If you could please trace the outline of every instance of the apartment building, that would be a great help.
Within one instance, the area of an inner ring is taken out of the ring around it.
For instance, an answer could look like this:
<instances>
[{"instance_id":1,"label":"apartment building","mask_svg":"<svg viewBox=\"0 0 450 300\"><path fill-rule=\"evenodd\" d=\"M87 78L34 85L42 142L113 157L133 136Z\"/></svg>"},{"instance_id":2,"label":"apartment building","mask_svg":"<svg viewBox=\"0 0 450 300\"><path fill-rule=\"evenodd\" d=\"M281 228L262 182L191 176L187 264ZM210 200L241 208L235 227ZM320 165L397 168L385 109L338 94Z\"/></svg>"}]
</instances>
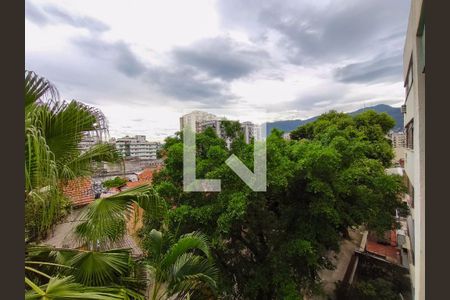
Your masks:
<instances>
[{"instance_id":1,"label":"apartment building","mask_svg":"<svg viewBox=\"0 0 450 300\"><path fill-rule=\"evenodd\" d=\"M241 125L241 129L243 132L245 141L248 145L253 137L256 140L261 140L262 138L262 134L261 127L257 125L247 121L248 122L242 122Z\"/></svg>"},{"instance_id":2,"label":"apartment building","mask_svg":"<svg viewBox=\"0 0 450 300\"><path fill-rule=\"evenodd\" d=\"M216 133L219 137L224 138L225 136L222 125L222 122L227 119L223 117L217 117L216 115L204 112L195 111L186 115L185 115L180 118L180 128L182 131L185 126L188 126L192 129L197 133L203 132L207 128L213 128ZM244 135L244 139L246 143L250 143L252 139L258 140L262 140L262 131L260 126L255 124L251 122L246 121L239 124Z\"/></svg>"},{"instance_id":3,"label":"apartment building","mask_svg":"<svg viewBox=\"0 0 450 300\"><path fill-rule=\"evenodd\" d=\"M394 150L395 157L394 158L394 164L399 164L404 165L405 155L406 139L406 137L405 133L401 132L391 132L389 135L390 140L391 138L393 148Z\"/></svg>"},{"instance_id":4,"label":"apartment building","mask_svg":"<svg viewBox=\"0 0 450 300\"><path fill-rule=\"evenodd\" d=\"M218 119L216 115L207 112L199 111L194 111L192 112L187 114L180 117L180 131L184 131L183 130L186 126L190 128L196 132L198 132L199 129L197 127L200 122Z\"/></svg>"},{"instance_id":5,"label":"apartment building","mask_svg":"<svg viewBox=\"0 0 450 300\"><path fill-rule=\"evenodd\" d=\"M392 142L392 146L395 148L405 148L406 144L406 137L405 133L401 132L394 132L390 134L390 138Z\"/></svg>"},{"instance_id":6,"label":"apartment building","mask_svg":"<svg viewBox=\"0 0 450 300\"><path fill-rule=\"evenodd\" d=\"M405 141L405 171L408 188L408 195L411 208L411 216L408 222L408 230L411 237L412 249L413 258L410 267L412 280L414 299L419 300L425 299L425 37L424 4L424 0L412 0L404 50L403 63L405 94L405 101L401 111L404 113Z\"/></svg>"},{"instance_id":7,"label":"apartment building","mask_svg":"<svg viewBox=\"0 0 450 300\"><path fill-rule=\"evenodd\" d=\"M152 160L157 160L157 152L160 148L161 144L157 142L151 142L147 141L145 135L137 135L133 137L126 136L126 137L119 138L115 140L111 140L115 145L116 149L125 157L136 157L141 159Z\"/></svg>"}]
</instances>

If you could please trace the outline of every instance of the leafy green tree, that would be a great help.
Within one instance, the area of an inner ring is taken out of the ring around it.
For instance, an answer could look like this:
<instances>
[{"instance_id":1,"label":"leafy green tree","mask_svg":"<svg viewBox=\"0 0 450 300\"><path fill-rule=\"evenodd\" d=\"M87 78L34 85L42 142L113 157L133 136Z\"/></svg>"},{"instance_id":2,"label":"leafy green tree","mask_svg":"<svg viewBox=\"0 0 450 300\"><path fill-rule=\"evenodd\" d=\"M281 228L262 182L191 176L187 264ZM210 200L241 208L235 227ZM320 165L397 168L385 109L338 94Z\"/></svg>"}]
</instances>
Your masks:
<instances>
[{"instance_id":1,"label":"leafy green tree","mask_svg":"<svg viewBox=\"0 0 450 300\"><path fill-rule=\"evenodd\" d=\"M305 291L317 292L320 288L319 269L333 267L326 257L327 250L339 250L339 241L346 235L348 227L363 225L380 232L391 229L395 224L395 211L402 206L400 197L404 188L399 177L386 174L385 168L389 166L392 156L392 148L385 136L389 128L389 118L368 112L356 117L331 111L321 116L314 122L301 127L292 133L293 141L283 140L281 131L275 130L267 137L267 193L254 192L224 163L231 154L237 155L248 168L253 169L253 143L246 144L236 128L228 127L231 146L228 150L223 139L219 138L212 129L196 135L197 149L197 178L221 178L222 191L218 193L187 193L183 191L182 172L183 144L181 134L169 139L164 148L166 166L154 178L155 190L171 190L163 196L174 208L169 211L164 226L174 237L197 230L203 232L211 241L211 250L220 271L219 289L226 295L242 299L299 299Z\"/></svg>"}]
</instances>

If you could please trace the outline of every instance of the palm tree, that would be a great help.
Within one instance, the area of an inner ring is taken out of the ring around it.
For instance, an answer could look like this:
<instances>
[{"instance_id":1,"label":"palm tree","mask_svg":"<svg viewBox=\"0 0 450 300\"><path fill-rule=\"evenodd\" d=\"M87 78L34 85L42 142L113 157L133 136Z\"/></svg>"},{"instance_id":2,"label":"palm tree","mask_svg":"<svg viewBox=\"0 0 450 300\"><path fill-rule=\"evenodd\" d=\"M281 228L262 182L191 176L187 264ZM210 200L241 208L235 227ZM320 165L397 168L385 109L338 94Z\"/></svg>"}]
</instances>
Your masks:
<instances>
[{"instance_id":1,"label":"palm tree","mask_svg":"<svg viewBox=\"0 0 450 300\"><path fill-rule=\"evenodd\" d=\"M206 237L202 234L195 232L181 236L176 243L167 245L169 241L165 239L160 231L154 229L149 234L148 245L149 243L148 251L147 266L152 279L152 289L150 290L149 299L153 300L166 299L189 299L191 295L200 289L208 289L215 292L218 272L212 262L209 247L206 240Z\"/></svg>"},{"instance_id":2,"label":"palm tree","mask_svg":"<svg viewBox=\"0 0 450 300\"><path fill-rule=\"evenodd\" d=\"M142 265L132 260L129 249L111 249L115 242L125 234L125 223L135 203L156 218L164 218L167 209L164 200L148 185L143 185L122 192L111 197L98 199L93 202L88 206L82 223L76 227L76 232L83 243L89 250L71 249L57 249L45 247L29 247L26 257L26 271L34 276L24 278L30 290L25 294L32 299L65 299L71 295L77 299L143 299L141 292L147 285L147 274L142 270ZM84 288L95 294L96 290L100 295L108 298L91 298L91 294L87 293L85 298L79 298L77 293ZM59 298L51 298L56 290ZM57 286L57 290L48 288Z\"/></svg>"},{"instance_id":3,"label":"palm tree","mask_svg":"<svg viewBox=\"0 0 450 300\"><path fill-rule=\"evenodd\" d=\"M93 132L99 135L107 131L106 120L101 112L77 101L65 102L59 100L58 91L49 81L30 71L25 71L25 178L26 238L28 246L31 239L37 239L59 219L67 202L61 191L61 187L66 180L90 174L92 162L100 160L114 161L119 157L113 147L107 144L99 144L82 153L78 147L84 133ZM133 269L136 264L130 257L129 250L121 249L106 251L59 249L51 249L47 251L39 249L39 259L30 259L36 255L36 251L27 252L25 281L27 285L26 297L32 299L139 299L144 297L137 293L139 282ZM98 241L103 231L110 241L118 238L121 226L107 220L119 220L119 224L123 224L131 203L137 203L151 211L159 199L149 187L140 187L111 197L109 202L98 201L91 204L84 228L86 235L80 234L80 238L87 242ZM114 228L119 228L115 235L111 233ZM124 210L120 213L116 211L119 207ZM97 212L103 212L102 218Z\"/></svg>"},{"instance_id":4,"label":"palm tree","mask_svg":"<svg viewBox=\"0 0 450 300\"><path fill-rule=\"evenodd\" d=\"M91 132L100 135L107 132L106 119L100 111L74 100L68 102L60 101L57 89L46 79L31 71L25 71L25 196L26 218L26 233L29 239L37 238L45 233L61 216L64 209L68 204L61 192L60 186L67 180L90 173L92 161L104 160L113 161L119 159L116 151L109 145L105 143L100 143L82 154L78 146L84 134Z\"/></svg>"},{"instance_id":5,"label":"palm tree","mask_svg":"<svg viewBox=\"0 0 450 300\"><path fill-rule=\"evenodd\" d=\"M77 235L89 250L29 248L26 258L26 299L143 299L138 291L142 282L142 272L138 270L140 265L131 259L129 250L125 249L106 250L124 234L126 221L135 204L143 208L147 216L162 224L167 212L166 202L147 184L120 193L110 197L97 199L88 206L83 221L76 229ZM107 131L106 120L100 111L74 100L70 102L60 101L56 88L47 80L30 71L25 71L25 179L26 233L29 239L41 237L60 217L67 203L61 191L61 186L67 180L90 173L92 161L105 160L114 161L119 157L112 147L106 144L98 144L82 154L78 146L84 134L88 132L94 132L100 135ZM145 265L152 276L153 282L152 299L160 299L170 297L184 299L203 286L215 291L218 272L211 262L209 249L204 236L198 233L193 233L182 236L175 244L169 245L160 232L152 229L150 236L149 258Z\"/></svg>"}]
</instances>

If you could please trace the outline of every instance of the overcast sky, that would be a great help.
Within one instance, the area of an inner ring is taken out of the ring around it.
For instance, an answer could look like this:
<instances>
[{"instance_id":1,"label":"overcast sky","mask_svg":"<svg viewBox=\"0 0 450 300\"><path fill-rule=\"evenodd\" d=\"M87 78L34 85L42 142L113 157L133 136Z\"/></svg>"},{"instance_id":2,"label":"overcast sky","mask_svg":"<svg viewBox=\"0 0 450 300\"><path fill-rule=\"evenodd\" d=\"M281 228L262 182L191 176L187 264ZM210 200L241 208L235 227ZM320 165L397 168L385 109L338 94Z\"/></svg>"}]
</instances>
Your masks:
<instances>
[{"instance_id":1,"label":"overcast sky","mask_svg":"<svg viewBox=\"0 0 450 300\"><path fill-rule=\"evenodd\" d=\"M32 70L52 81L66 100L76 99L101 109L108 118L111 136L146 134L149 140L161 140L179 129L179 118L183 112L194 109L266 110L269 120L307 118L330 110L349 111L380 103L398 106L403 102L402 55L410 4L410 0L212 0L108 1L104 0L50 1L26 0L26 69Z\"/></svg>"}]
</instances>

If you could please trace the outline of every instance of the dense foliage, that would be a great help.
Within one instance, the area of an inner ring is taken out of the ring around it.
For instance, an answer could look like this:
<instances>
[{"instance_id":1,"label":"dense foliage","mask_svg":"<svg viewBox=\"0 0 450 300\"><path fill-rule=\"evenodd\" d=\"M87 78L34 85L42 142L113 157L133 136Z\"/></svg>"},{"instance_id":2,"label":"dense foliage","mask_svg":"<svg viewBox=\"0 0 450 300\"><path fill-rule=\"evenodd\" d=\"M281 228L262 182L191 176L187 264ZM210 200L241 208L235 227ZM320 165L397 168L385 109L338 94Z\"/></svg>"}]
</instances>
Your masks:
<instances>
[{"instance_id":1,"label":"dense foliage","mask_svg":"<svg viewBox=\"0 0 450 300\"><path fill-rule=\"evenodd\" d=\"M403 186L400 177L386 174L384 168L389 167L394 154L386 135L395 122L387 115L368 111L355 117L335 112L324 114L315 121L297 129L291 135L293 140L289 141L282 138L282 132L274 130L267 139L267 192L252 192L224 162L232 154L237 155L249 168L253 170L253 144L246 144L241 135L234 132L233 126L227 126L226 136L231 140L230 148L211 128L197 135L196 173L198 178L221 178L223 191L216 193L183 193L183 151L182 134L167 139L162 153L165 158L165 168L154 177L155 190L173 207L168 213L167 220L164 224L151 218L147 219L148 229L163 225L167 232L176 237L194 231L202 231L212 242L212 253L220 270L220 289L223 296L241 299L299 299L304 291L313 291L319 288L318 270L332 267L324 255L328 249L338 250L340 240L351 226L364 225L381 233L395 225L395 210L403 206L400 199Z\"/></svg>"}]
</instances>

